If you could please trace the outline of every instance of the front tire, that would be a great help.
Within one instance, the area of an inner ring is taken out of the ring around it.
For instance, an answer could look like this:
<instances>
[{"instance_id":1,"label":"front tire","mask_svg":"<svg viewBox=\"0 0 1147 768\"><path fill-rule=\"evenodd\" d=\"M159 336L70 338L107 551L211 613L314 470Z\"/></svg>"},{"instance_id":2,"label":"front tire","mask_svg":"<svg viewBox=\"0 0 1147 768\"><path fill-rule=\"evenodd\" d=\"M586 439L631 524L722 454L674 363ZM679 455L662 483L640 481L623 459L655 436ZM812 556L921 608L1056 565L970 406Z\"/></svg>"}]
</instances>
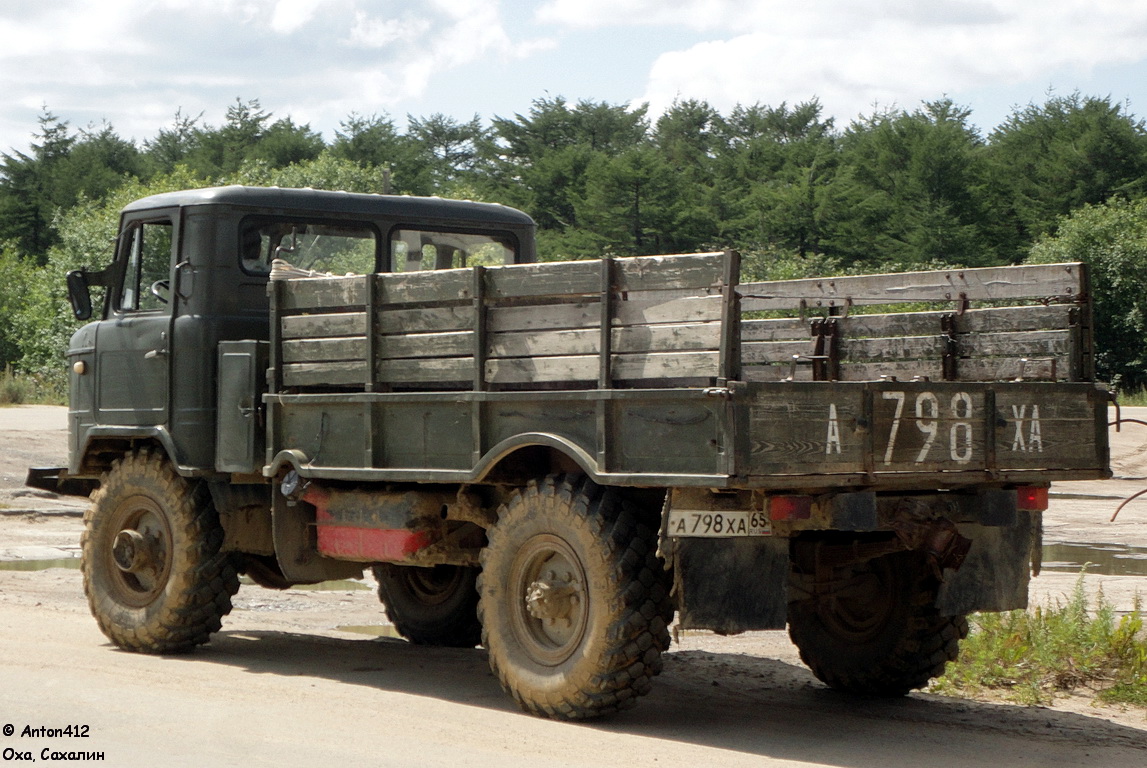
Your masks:
<instances>
[{"instance_id":1,"label":"front tire","mask_svg":"<svg viewBox=\"0 0 1147 768\"><path fill-rule=\"evenodd\" d=\"M939 584L918 552L904 552L877 558L833 573L833 591L789 603L789 635L799 650L802 660L822 682L837 690L876 696L900 696L927 685L931 679L942 674L947 663L956 659L960 640L967 636L968 626L965 616L942 616L934 605Z\"/></svg>"},{"instance_id":2,"label":"front tire","mask_svg":"<svg viewBox=\"0 0 1147 768\"><path fill-rule=\"evenodd\" d=\"M503 686L527 712L560 719L583 719L630 707L651 688L651 680L661 669L661 653L669 647L668 623L673 614L663 569L656 555L656 530L637 508L614 491L600 488L587 479L551 475L516 492L499 513L499 520L488 532L489 544L482 554L479 613L491 667Z\"/></svg>"},{"instance_id":3,"label":"front tire","mask_svg":"<svg viewBox=\"0 0 1147 768\"><path fill-rule=\"evenodd\" d=\"M385 607L387 616L402 636L416 644L451 647L472 648L481 641L481 628L477 614L478 595L476 585L478 568L450 565L437 565L430 568L384 564L374 567L373 572L378 583L378 595Z\"/></svg>"},{"instance_id":4,"label":"front tire","mask_svg":"<svg viewBox=\"0 0 1147 768\"><path fill-rule=\"evenodd\" d=\"M144 448L116 461L103 478L84 517L85 526L81 541L83 582L90 609L103 633L116 645L126 650L151 653L184 652L208 641L211 633L220 629L222 617L231 610L231 597L238 591L238 577L230 556L220 551L224 533L205 487L180 477L163 457Z\"/></svg>"}]
</instances>

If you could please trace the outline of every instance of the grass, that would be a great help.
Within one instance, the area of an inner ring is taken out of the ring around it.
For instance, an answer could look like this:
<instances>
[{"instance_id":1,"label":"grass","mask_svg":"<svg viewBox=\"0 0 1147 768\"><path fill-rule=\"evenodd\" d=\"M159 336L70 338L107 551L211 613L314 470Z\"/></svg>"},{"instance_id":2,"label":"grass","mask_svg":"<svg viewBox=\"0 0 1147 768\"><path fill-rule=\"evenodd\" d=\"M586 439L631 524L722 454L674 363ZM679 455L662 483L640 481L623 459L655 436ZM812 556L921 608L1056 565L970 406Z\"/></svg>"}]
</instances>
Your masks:
<instances>
[{"instance_id":1,"label":"grass","mask_svg":"<svg viewBox=\"0 0 1147 768\"><path fill-rule=\"evenodd\" d=\"M62 405L67 403L67 384L64 378L16 372L7 366L0 374L0 405L35 404Z\"/></svg>"},{"instance_id":2,"label":"grass","mask_svg":"<svg viewBox=\"0 0 1147 768\"><path fill-rule=\"evenodd\" d=\"M1133 392L1119 392L1118 395L1120 405L1125 406L1147 406L1147 389L1141 389Z\"/></svg>"},{"instance_id":3,"label":"grass","mask_svg":"<svg viewBox=\"0 0 1147 768\"><path fill-rule=\"evenodd\" d=\"M933 692L972 696L990 691L1003 692L1005 697L1025 704L1052 704L1056 695L1085 689L1103 702L1147 707L1147 640L1138 598L1132 613L1119 617L1100 592L1092 606L1084 589L1084 574L1080 575L1069 601L1013 612L976 614L970 617L972 630L962 646L960 660L950 665L945 675L933 683Z\"/></svg>"}]
</instances>

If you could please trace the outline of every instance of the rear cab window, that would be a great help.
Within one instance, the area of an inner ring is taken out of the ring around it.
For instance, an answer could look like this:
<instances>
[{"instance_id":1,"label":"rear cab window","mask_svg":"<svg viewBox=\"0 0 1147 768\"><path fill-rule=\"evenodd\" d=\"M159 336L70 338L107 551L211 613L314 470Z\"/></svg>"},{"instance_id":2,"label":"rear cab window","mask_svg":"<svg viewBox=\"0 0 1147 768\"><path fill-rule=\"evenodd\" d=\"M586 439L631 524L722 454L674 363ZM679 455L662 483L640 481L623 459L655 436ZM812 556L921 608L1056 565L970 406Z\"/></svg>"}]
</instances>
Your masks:
<instances>
[{"instance_id":1,"label":"rear cab window","mask_svg":"<svg viewBox=\"0 0 1147 768\"><path fill-rule=\"evenodd\" d=\"M440 269L463 268L473 266L491 266L517 263L518 244L516 237L508 233L487 233L419 228L411 226L402 226L392 230L389 240L389 271L397 273Z\"/></svg>"}]
</instances>

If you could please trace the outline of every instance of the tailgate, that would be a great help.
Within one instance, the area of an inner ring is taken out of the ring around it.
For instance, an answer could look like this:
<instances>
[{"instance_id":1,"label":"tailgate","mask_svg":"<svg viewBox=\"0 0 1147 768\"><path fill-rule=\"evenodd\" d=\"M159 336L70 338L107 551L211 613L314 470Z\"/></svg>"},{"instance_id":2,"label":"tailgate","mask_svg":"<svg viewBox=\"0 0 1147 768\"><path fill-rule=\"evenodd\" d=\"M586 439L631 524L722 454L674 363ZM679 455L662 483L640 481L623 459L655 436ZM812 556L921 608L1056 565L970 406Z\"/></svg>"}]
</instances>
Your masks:
<instances>
[{"instance_id":1,"label":"tailgate","mask_svg":"<svg viewBox=\"0 0 1147 768\"><path fill-rule=\"evenodd\" d=\"M989 481L1030 482L1108 477L1107 391L1090 383L1040 382L785 382L750 384L747 394L747 474L765 485L815 486L932 481L944 486Z\"/></svg>"}]
</instances>

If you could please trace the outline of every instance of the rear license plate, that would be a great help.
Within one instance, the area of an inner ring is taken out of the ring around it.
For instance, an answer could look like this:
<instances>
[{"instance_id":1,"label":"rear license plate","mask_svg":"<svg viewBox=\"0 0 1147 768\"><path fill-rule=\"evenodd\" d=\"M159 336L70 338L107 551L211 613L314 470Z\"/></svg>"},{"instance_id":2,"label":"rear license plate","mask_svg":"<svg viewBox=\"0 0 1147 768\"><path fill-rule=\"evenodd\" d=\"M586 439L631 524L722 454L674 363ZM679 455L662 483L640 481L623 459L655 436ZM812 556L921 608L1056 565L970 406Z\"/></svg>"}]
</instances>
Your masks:
<instances>
[{"instance_id":1,"label":"rear license plate","mask_svg":"<svg viewBox=\"0 0 1147 768\"><path fill-rule=\"evenodd\" d=\"M668 528L669 535L675 537L730 537L771 535L771 525L766 512L745 510L723 511L699 510L672 508L669 513Z\"/></svg>"}]
</instances>

